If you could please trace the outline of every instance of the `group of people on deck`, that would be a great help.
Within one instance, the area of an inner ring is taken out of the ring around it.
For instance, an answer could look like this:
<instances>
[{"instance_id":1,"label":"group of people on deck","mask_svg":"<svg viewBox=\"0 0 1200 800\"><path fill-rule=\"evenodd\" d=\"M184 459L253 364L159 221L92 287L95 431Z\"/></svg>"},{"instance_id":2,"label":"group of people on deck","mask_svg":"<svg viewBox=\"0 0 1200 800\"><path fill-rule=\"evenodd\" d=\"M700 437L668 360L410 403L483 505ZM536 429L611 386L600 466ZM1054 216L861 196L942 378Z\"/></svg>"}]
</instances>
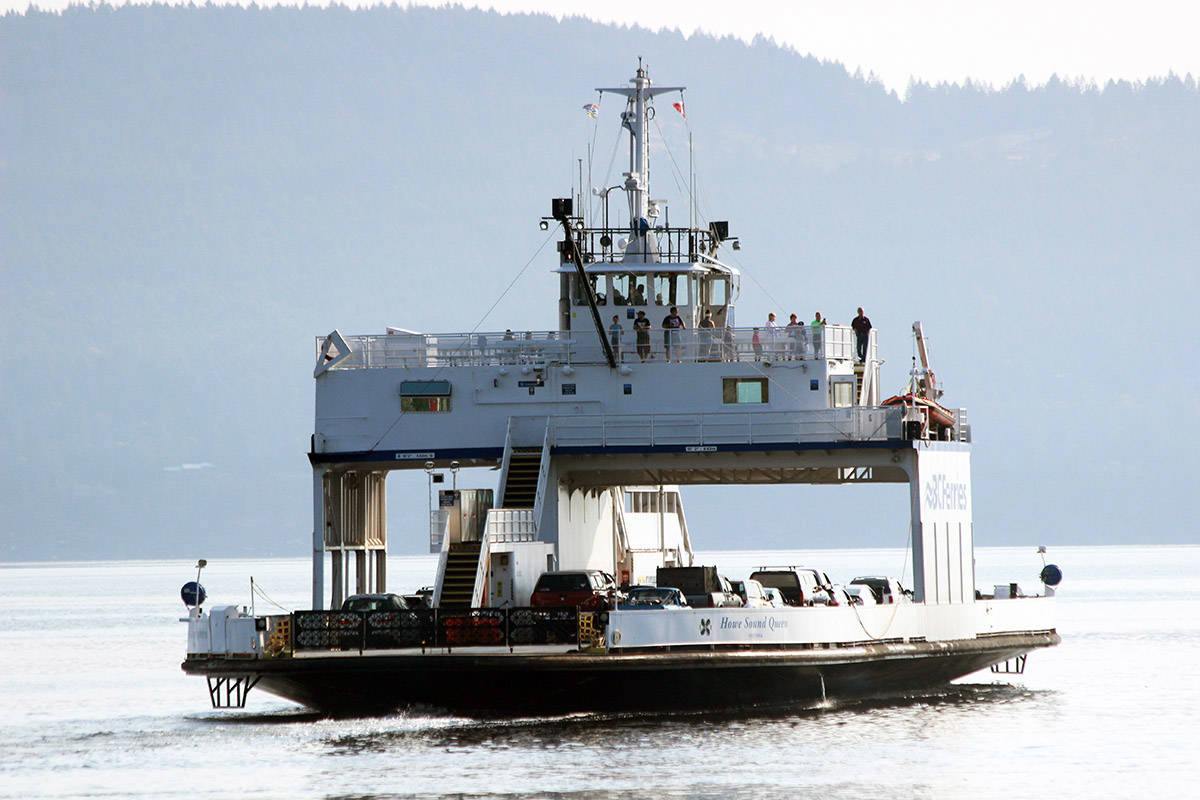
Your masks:
<instances>
[{"instance_id":1,"label":"group of people on deck","mask_svg":"<svg viewBox=\"0 0 1200 800\"><path fill-rule=\"evenodd\" d=\"M755 360L763 360L764 356L787 360L802 360L808 357L819 359L824 357L823 350L824 339L823 328L830 322L819 311L814 314L812 322L807 325L799 321L798 314L790 313L789 322L784 326L778 325L775 313L769 313L766 325L766 350L759 328L753 328L752 344ZM860 306L850 325L856 336L856 360L862 363L866 360L871 323Z\"/></svg>"},{"instance_id":2,"label":"group of people on deck","mask_svg":"<svg viewBox=\"0 0 1200 800\"><path fill-rule=\"evenodd\" d=\"M775 312L768 314L765 337L758 327L753 328L751 346L756 362L766 359L799 360L811 357L817 359L823 358L823 328L829 321L816 311L813 321L807 325L800 322L796 313L791 314L786 326L778 325ZM697 328L695 353L689 356L701 360L730 361L737 359L733 328L727 324L719 331L710 311L706 311ZM687 327L676 306L672 306L669 313L662 321L662 344L665 361L684 361L685 349L682 332ZM643 363L651 358L651 321L643 310L639 310L632 324L636 353ZM850 326L855 333L857 361L864 362L867 354L871 323L860 306ZM615 314L609 327L609 339L615 353L623 355L621 348L629 343L619 316Z\"/></svg>"}]
</instances>

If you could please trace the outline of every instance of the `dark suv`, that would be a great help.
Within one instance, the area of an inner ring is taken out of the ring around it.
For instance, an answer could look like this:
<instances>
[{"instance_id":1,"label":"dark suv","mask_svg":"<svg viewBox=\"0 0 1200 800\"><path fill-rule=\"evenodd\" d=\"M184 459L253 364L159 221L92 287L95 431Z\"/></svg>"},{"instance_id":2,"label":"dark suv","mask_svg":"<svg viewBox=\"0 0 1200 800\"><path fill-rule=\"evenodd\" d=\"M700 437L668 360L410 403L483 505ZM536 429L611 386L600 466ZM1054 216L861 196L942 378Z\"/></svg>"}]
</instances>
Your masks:
<instances>
[{"instance_id":1,"label":"dark suv","mask_svg":"<svg viewBox=\"0 0 1200 800\"><path fill-rule=\"evenodd\" d=\"M598 570L547 571L541 575L530 598L530 607L578 607L585 610L600 610L610 608L616 593L616 584L613 576Z\"/></svg>"}]
</instances>

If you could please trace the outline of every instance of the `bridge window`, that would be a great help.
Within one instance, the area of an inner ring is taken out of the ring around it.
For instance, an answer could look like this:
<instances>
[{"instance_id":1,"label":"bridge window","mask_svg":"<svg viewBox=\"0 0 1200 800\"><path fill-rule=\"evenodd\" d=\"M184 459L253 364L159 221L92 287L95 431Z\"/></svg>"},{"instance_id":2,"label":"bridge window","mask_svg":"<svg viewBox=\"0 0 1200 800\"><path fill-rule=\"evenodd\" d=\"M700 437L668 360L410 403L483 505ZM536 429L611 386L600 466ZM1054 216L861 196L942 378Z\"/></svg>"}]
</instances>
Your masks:
<instances>
[{"instance_id":1,"label":"bridge window","mask_svg":"<svg viewBox=\"0 0 1200 800\"><path fill-rule=\"evenodd\" d=\"M402 381L400 391L402 412L450 412L450 404L451 386L449 381Z\"/></svg>"},{"instance_id":2,"label":"bridge window","mask_svg":"<svg viewBox=\"0 0 1200 800\"><path fill-rule=\"evenodd\" d=\"M572 275L570 279L572 299L572 304L578 306L582 306L587 304L586 294L577 275ZM588 278L597 301L597 305L606 305L605 283L601 282L598 283L598 276L591 274Z\"/></svg>"},{"instance_id":3,"label":"bridge window","mask_svg":"<svg viewBox=\"0 0 1200 800\"><path fill-rule=\"evenodd\" d=\"M679 273L654 275L654 304L662 306L690 306L687 282L688 275Z\"/></svg>"},{"instance_id":4,"label":"bridge window","mask_svg":"<svg viewBox=\"0 0 1200 800\"><path fill-rule=\"evenodd\" d=\"M704 287L704 296L702 299L702 304L713 308L715 314L716 308L725 306L728 302L728 282L724 277L706 279Z\"/></svg>"},{"instance_id":5,"label":"bridge window","mask_svg":"<svg viewBox=\"0 0 1200 800\"><path fill-rule=\"evenodd\" d=\"M769 398L768 391L768 383L766 378L723 378L723 404L750 404L767 403Z\"/></svg>"}]
</instances>

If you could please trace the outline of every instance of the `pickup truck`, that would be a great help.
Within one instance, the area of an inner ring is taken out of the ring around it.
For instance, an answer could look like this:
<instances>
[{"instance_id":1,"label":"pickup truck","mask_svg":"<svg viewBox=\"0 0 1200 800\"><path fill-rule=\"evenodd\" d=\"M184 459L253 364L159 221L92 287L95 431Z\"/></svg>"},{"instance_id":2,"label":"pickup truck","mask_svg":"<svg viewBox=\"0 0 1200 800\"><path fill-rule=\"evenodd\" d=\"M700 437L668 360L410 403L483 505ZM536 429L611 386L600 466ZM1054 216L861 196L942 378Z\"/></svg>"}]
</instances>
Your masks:
<instances>
[{"instance_id":1,"label":"pickup truck","mask_svg":"<svg viewBox=\"0 0 1200 800\"><path fill-rule=\"evenodd\" d=\"M718 574L715 566L694 566L690 567L661 567L656 570L656 586L663 588L677 588L684 594L690 606L697 608L730 607L741 607L743 603L742 599L733 589L729 581Z\"/></svg>"}]
</instances>

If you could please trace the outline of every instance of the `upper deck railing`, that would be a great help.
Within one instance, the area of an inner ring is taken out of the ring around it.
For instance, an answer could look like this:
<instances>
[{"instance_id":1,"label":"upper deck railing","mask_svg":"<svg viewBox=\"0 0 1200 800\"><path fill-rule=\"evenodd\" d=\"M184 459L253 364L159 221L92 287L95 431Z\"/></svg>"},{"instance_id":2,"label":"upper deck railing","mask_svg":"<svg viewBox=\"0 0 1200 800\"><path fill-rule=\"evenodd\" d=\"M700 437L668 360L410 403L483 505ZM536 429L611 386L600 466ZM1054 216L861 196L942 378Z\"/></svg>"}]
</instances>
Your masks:
<instances>
[{"instance_id":1,"label":"upper deck railing","mask_svg":"<svg viewBox=\"0 0 1200 800\"><path fill-rule=\"evenodd\" d=\"M659 263L693 263L701 260L704 254L712 254L717 241L710 230L675 227L660 227L650 231L648 235L654 242ZM628 240L633 237L628 227L590 227L575 231L575 240L584 264L601 263L621 263L625 256L625 250L617 246L621 240ZM560 254L568 246L565 239L558 244ZM645 268L645 263L637 265Z\"/></svg>"},{"instance_id":2,"label":"upper deck railing","mask_svg":"<svg viewBox=\"0 0 1200 800\"><path fill-rule=\"evenodd\" d=\"M569 364L607 364L597 333L590 329L569 332L537 331L417 334L413 333L347 336L343 337L353 353L331 367L335 370L416 367ZM779 327L687 329L668 330L655 326L640 345L630 319L621 320L622 331L608 334L620 362L690 362L752 362L825 359L851 359L855 357L855 335L849 326L835 325ZM319 358L324 339L316 340Z\"/></svg>"}]
</instances>

